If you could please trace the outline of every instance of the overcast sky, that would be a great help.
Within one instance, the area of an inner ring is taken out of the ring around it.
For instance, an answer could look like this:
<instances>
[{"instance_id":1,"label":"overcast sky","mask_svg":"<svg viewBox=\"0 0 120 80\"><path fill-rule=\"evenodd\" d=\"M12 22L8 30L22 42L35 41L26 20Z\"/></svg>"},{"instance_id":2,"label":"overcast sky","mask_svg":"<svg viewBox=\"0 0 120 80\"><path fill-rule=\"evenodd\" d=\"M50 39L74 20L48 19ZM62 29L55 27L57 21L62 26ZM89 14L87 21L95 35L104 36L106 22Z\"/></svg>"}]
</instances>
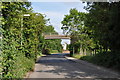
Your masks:
<instances>
[{"instance_id":1,"label":"overcast sky","mask_svg":"<svg viewBox=\"0 0 120 80\"><path fill-rule=\"evenodd\" d=\"M50 19L51 24L54 26L54 27L57 32L61 34L62 32L61 28L62 26L61 21L63 20L64 16L64 15L69 14L69 10L72 8L75 8L81 12L87 12L82 8L87 4L82 3L81 1L77 2L34 2L36 1L32 2L32 5L34 12L38 12L44 14L46 14L48 19L49 17ZM68 40L62 40L62 43L66 42L69 43L71 42ZM70 0L68 1L72 1L74 0ZM48 0L43 0L46 1ZM68 0L63 0L66 1ZM51 0L53 1L55 0ZM59 1L61 0L57 0ZM75 0L77 1L79 0Z\"/></svg>"}]
</instances>

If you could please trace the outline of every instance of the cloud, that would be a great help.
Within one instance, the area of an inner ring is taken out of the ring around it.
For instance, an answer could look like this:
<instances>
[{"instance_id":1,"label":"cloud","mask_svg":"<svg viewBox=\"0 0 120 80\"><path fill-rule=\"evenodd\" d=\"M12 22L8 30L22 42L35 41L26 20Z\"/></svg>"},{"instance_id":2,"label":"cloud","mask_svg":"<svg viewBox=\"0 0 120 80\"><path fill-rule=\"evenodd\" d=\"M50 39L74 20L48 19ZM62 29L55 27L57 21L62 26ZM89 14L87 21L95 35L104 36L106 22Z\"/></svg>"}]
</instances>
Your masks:
<instances>
[{"instance_id":1,"label":"cloud","mask_svg":"<svg viewBox=\"0 0 120 80\"><path fill-rule=\"evenodd\" d=\"M55 29L55 32L56 30L59 34L63 34L63 32L61 28L62 26L62 24L53 24L53 25Z\"/></svg>"},{"instance_id":2,"label":"cloud","mask_svg":"<svg viewBox=\"0 0 120 80\"><path fill-rule=\"evenodd\" d=\"M41 11L43 12L39 12L46 15L46 18L50 18L50 22L52 26L53 24L55 31L56 31L61 34L62 34L62 30L61 29L62 25L61 22L64 17L64 13L52 11Z\"/></svg>"},{"instance_id":3,"label":"cloud","mask_svg":"<svg viewBox=\"0 0 120 80\"><path fill-rule=\"evenodd\" d=\"M80 3L74 2L75 3L70 2L66 2L56 3L52 2L54 3L49 3L45 2L47 3L32 3L33 9L36 11L34 12L38 12L46 15L46 18L50 18L50 22L52 26L53 25L56 31L60 33L62 32L61 28L62 26L61 21L63 20L64 16L64 15L69 14L69 10L72 8L77 8L77 10L84 12L83 8L84 4L83 5L80 1ZM72 1L74 0L70 0Z\"/></svg>"},{"instance_id":4,"label":"cloud","mask_svg":"<svg viewBox=\"0 0 120 80\"><path fill-rule=\"evenodd\" d=\"M40 12L46 14L48 16L46 17L55 18L60 18L64 16L64 13L57 12L48 11L44 12Z\"/></svg>"}]
</instances>

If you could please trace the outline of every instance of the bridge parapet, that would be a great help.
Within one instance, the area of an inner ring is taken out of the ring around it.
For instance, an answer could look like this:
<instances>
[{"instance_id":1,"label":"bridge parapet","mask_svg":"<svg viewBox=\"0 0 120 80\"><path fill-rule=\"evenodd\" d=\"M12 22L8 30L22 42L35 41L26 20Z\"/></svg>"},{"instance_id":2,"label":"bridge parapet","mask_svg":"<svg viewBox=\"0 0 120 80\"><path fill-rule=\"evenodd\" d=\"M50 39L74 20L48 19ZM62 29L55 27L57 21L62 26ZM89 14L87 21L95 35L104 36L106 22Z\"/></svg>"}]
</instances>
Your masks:
<instances>
[{"instance_id":1,"label":"bridge parapet","mask_svg":"<svg viewBox=\"0 0 120 80\"><path fill-rule=\"evenodd\" d=\"M45 33L41 34L43 35L45 39L70 39L70 37L71 36L62 34L58 33L60 34L56 33Z\"/></svg>"},{"instance_id":2,"label":"bridge parapet","mask_svg":"<svg viewBox=\"0 0 120 80\"><path fill-rule=\"evenodd\" d=\"M66 35L62 33L64 32L57 32L59 33L55 32L50 33L48 32L49 33L46 32L41 34L46 35L64 35L64 36ZM67 35L65 36L70 36L68 35Z\"/></svg>"}]
</instances>

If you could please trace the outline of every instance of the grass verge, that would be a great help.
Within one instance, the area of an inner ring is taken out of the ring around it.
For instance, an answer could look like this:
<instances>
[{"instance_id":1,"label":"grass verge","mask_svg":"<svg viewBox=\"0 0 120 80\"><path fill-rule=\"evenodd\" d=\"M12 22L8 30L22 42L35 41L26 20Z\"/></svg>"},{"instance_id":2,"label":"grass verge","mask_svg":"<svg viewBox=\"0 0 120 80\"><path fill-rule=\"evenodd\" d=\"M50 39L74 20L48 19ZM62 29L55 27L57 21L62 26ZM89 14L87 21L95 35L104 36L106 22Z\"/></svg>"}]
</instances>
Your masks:
<instances>
[{"instance_id":1,"label":"grass verge","mask_svg":"<svg viewBox=\"0 0 120 80\"><path fill-rule=\"evenodd\" d=\"M97 54L94 56L85 56L77 54L76 54L72 57L82 60L87 61L94 64L108 68L112 69L116 71L119 71L120 73L120 54L118 53L114 53L110 52L104 53L105 52Z\"/></svg>"}]
</instances>

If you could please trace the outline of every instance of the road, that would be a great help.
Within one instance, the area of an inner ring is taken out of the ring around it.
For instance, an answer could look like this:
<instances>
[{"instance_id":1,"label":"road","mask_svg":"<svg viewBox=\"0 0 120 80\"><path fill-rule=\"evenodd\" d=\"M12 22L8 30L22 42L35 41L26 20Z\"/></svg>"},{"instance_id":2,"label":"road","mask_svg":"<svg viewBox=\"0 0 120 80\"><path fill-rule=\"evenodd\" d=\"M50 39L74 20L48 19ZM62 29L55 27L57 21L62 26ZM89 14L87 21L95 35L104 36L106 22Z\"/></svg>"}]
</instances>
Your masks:
<instances>
[{"instance_id":1,"label":"road","mask_svg":"<svg viewBox=\"0 0 120 80\"><path fill-rule=\"evenodd\" d=\"M120 78L119 74L115 72L108 70L104 69L106 68L101 68L97 66L87 63L81 62L83 63L73 61L65 58L65 54L54 54L46 56L40 58L36 64L35 65L34 73L33 71L29 76L29 78Z\"/></svg>"}]
</instances>

